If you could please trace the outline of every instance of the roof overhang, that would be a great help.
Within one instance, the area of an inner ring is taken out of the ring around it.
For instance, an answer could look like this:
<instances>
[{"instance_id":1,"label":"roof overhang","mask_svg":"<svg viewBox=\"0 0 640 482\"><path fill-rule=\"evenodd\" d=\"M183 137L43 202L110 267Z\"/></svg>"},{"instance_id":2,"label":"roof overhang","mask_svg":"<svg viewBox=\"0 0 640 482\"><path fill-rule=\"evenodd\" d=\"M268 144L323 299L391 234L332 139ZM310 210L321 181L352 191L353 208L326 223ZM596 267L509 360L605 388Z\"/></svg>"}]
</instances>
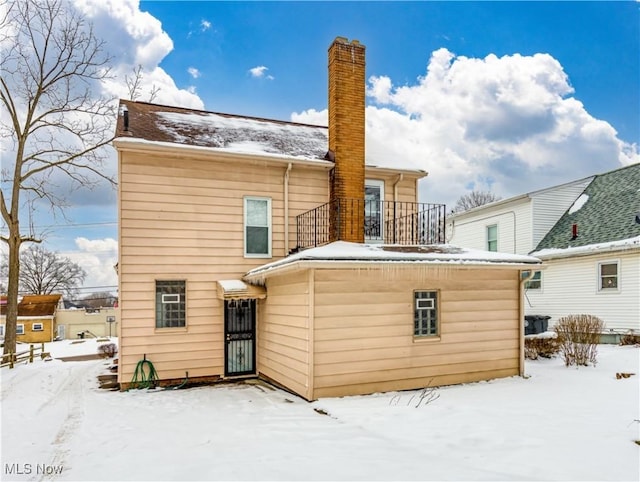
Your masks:
<instances>
[{"instance_id":1,"label":"roof overhang","mask_svg":"<svg viewBox=\"0 0 640 482\"><path fill-rule=\"evenodd\" d=\"M640 251L640 236L636 237L607 243L594 244L583 246L571 247L563 249L545 249L532 253L531 255L544 260L560 259L598 255L613 253Z\"/></svg>"},{"instance_id":2,"label":"roof overhang","mask_svg":"<svg viewBox=\"0 0 640 482\"><path fill-rule=\"evenodd\" d=\"M420 269L453 270L502 269L531 271L541 269L542 261L531 256L462 251L452 246L433 247L425 246L414 247L419 254L407 252L405 248L389 246L390 251L375 248L371 246L340 242L332 243L339 250L345 248L352 251L346 255L337 254L329 245L300 252L285 258L250 270L243 278L246 282L263 285L268 277L311 269L358 269L369 270L376 269L405 270ZM358 250L365 254L359 256ZM482 257L483 253L490 256Z\"/></svg>"},{"instance_id":3,"label":"roof overhang","mask_svg":"<svg viewBox=\"0 0 640 482\"><path fill-rule=\"evenodd\" d=\"M263 299L267 296L265 288L261 286L256 286L245 283L241 280L219 280L217 283L217 295L218 299L226 300L235 299Z\"/></svg>"},{"instance_id":4,"label":"roof overhang","mask_svg":"<svg viewBox=\"0 0 640 482\"><path fill-rule=\"evenodd\" d=\"M281 155L270 155L259 152L238 152L223 148L218 148L188 145L157 141L148 141L138 138L119 137L113 140L113 144L116 149L122 151L148 153L156 153L161 152L165 155L183 156L187 154L193 158L209 159L213 156L219 161L253 162L259 161L282 165L295 164L325 170L329 170L335 166L333 162L321 159L310 159Z\"/></svg>"}]
</instances>

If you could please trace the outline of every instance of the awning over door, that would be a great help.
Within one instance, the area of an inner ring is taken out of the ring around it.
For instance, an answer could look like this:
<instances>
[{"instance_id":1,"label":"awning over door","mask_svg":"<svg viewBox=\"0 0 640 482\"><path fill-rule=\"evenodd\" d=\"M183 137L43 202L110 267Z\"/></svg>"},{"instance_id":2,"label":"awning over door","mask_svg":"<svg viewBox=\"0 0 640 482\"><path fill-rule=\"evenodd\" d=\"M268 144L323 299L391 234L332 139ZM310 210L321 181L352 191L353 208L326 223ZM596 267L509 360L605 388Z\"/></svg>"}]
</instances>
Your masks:
<instances>
[{"instance_id":1,"label":"awning over door","mask_svg":"<svg viewBox=\"0 0 640 482\"><path fill-rule=\"evenodd\" d=\"M217 283L217 297L224 300L233 299L262 299L266 298L266 289L263 287L251 285L239 280L219 280Z\"/></svg>"}]
</instances>

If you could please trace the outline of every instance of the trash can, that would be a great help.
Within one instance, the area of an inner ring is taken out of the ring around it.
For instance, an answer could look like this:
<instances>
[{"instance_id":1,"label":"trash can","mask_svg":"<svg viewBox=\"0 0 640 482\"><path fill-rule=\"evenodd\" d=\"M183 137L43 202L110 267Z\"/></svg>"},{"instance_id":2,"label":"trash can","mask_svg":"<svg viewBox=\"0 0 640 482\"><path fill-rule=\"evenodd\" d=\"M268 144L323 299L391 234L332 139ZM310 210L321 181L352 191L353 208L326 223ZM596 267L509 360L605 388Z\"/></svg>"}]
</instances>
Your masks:
<instances>
[{"instance_id":1,"label":"trash can","mask_svg":"<svg viewBox=\"0 0 640 482\"><path fill-rule=\"evenodd\" d=\"M525 315L525 335L537 334L542 333L547 331L548 325L548 320L552 317L545 315Z\"/></svg>"}]
</instances>

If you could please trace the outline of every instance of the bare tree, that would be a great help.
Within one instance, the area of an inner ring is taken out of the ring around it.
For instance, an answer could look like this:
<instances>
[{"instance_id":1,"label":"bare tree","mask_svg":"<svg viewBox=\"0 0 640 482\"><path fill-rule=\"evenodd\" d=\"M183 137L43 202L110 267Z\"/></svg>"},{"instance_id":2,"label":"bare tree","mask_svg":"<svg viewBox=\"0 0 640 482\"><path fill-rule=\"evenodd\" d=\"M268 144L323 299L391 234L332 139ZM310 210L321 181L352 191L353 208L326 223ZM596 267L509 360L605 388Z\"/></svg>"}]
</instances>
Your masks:
<instances>
[{"instance_id":1,"label":"bare tree","mask_svg":"<svg viewBox=\"0 0 640 482\"><path fill-rule=\"evenodd\" d=\"M475 207L481 206L501 199L500 197L488 191L478 191L474 190L469 193L461 196L457 201L452 213L456 213L465 211Z\"/></svg>"},{"instance_id":2,"label":"bare tree","mask_svg":"<svg viewBox=\"0 0 640 482\"><path fill-rule=\"evenodd\" d=\"M132 76L125 75L125 80L128 91L129 98L134 101L138 100L141 95L143 75L143 68L141 64L137 64L139 65L133 69ZM160 88L153 84L149 92L147 102L153 102L160 91Z\"/></svg>"},{"instance_id":3,"label":"bare tree","mask_svg":"<svg viewBox=\"0 0 640 482\"><path fill-rule=\"evenodd\" d=\"M95 292L88 295L83 298L83 304L93 308L113 307L118 298L110 292Z\"/></svg>"},{"instance_id":4,"label":"bare tree","mask_svg":"<svg viewBox=\"0 0 640 482\"><path fill-rule=\"evenodd\" d=\"M48 203L52 210L61 212L66 204L65 194L56 193L55 183L58 176L74 187L93 187L103 178L113 182L101 168L107 154L103 147L111 143L115 116L115 99L94 95L99 83L110 76L109 57L104 50L104 43L95 37L91 24L65 0L0 0L0 46L2 50L0 61L0 136L3 152L2 187L0 194L0 210L7 227L0 237L8 246L8 293L4 353L15 352L15 336L20 265L20 248L23 243L41 241L32 228L27 234L20 228L20 216L25 206L20 194L28 194L29 198Z\"/></svg>"},{"instance_id":5,"label":"bare tree","mask_svg":"<svg viewBox=\"0 0 640 482\"><path fill-rule=\"evenodd\" d=\"M69 297L73 296L86 277L86 271L79 265L68 258L62 257L37 245L33 245L27 249L23 249L20 255L20 266L19 287L24 293L42 295L56 293L64 293Z\"/></svg>"}]
</instances>

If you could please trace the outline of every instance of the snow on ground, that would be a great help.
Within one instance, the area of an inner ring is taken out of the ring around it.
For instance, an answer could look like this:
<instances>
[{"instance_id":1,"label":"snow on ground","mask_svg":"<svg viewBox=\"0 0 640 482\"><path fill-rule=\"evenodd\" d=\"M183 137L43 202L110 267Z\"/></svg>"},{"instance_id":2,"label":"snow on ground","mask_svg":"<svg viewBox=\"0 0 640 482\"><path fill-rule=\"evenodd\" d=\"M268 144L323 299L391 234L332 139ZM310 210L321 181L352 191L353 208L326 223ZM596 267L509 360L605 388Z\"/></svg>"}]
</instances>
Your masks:
<instances>
[{"instance_id":1,"label":"snow on ground","mask_svg":"<svg viewBox=\"0 0 640 482\"><path fill-rule=\"evenodd\" d=\"M320 399L312 404L262 383L229 384L178 390L138 390L115 392L97 389L96 375L104 373L110 362L102 359L71 362L39 360L1 371L2 437L1 480L79 480L480 480L640 480L640 447L632 441L640 439L640 349L634 347L600 346L597 367L566 368L560 358L527 362L526 376L435 389L440 397L428 404L418 403L421 391L385 393L366 396ZM93 339L83 343L55 342L46 346L54 357L94 353L97 345ZM633 372L637 375L616 380L616 372Z\"/></svg>"}]
</instances>

